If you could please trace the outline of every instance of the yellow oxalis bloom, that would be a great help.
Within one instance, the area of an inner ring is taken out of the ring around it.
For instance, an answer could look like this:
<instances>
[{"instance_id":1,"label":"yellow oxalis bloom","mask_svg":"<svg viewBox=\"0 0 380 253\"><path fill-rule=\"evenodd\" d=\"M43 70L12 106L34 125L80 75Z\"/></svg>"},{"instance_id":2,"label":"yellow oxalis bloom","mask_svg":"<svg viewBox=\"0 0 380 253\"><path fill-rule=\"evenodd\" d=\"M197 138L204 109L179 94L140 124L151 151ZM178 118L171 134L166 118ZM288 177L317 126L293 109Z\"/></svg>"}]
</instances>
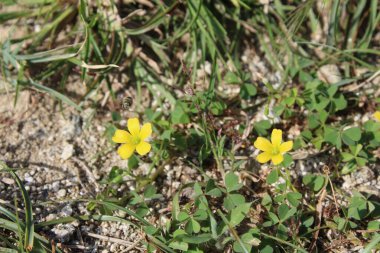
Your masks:
<instances>
[{"instance_id":1,"label":"yellow oxalis bloom","mask_svg":"<svg viewBox=\"0 0 380 253\"><path fill-rule=\"evenodd\" d=\"M379 122L380 120L380 111L376 111L373 115Z\"/></svg>"},{"instance_id":2,"label":"yellow oxalis bloom","mask_svg":"<svg viewBox=\"0 0 380 253\"><path fill-rule=\"evenodd\" d=\"M117 129L113 137L112 138L113 142L122 144L117 151L122 159L128 159L133 153L136 150L138 154L143 155L147 154L151 150L151 146L148 142L144 141L151 135L152 131L152 127L150 123L145 123L140 129L140 124L138 118L132 118L127 121L128 131Z\"/></svg>"},{"instance_id":3,"label":"yellow oxalis bloom","mask_svg":"<svg viewBox=\"0 0 380 253\"><path fill-rule=\"evenodd\" d=\"M265 163L272 159L273 164L276 165L280 164L284 159L283 154L291 150L293 146L293 142L289 141L282 143L282 130L277 129L273 129L271 136L271 142L267 139L262 137L258 137L254 144L255 147L263 152L259 154L256 158L258 162L263 163Z\"/></svg>"}]
</instances>

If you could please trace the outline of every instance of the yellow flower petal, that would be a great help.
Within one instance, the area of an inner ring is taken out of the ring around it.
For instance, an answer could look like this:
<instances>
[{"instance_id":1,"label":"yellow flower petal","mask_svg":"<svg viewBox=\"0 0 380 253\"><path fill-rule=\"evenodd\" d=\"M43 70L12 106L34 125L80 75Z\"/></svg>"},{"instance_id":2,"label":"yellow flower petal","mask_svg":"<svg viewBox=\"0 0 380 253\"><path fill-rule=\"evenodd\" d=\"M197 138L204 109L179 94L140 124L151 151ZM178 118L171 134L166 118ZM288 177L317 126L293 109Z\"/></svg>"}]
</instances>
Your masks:
<instances>
[{"instance_id":1,"label":"yellow flower petal","mask_svg":"<svg viewBox=\"0 0 380 253\"><path fill-rule=\"evenodd\" d=\"M276 147L280 146L280 145L282 141L282 130L277 129L273 129L271 136L271 141L273 146L278 146Z\"/></svg>"},{"instance_id":2,"label":"yellow flower petal","mask_svg":"<svg viewBox=\"0 0 380 253\"><path fill-rule=\"evenodd\" d=\"M380 111L376 111L373 115L379 122L380 120Z\"/></svg>"},{"instance_id":3,"label":"yellow flower petal","mask_svg":"<svg viewBox=\"0 0 380 253\"><path fill-rule=\"evenodd\" d=\"M149 123L145 123L142 127L140 132L140 136L139 134L141 140L145 140L146 139L151 135L152 131L152 125Z\"/></svg>"},{"instance_id":4,"label":"yellow flower petal","mask_svg":"<svg viewBox=\"0 0 380 253\"><path fill-rule=\"evenodd\" d=\"M140 124L138 118L130 118L132 119L128 119L127 126L128 124L128 129L132 136L138 136L140 131Z\"/></svg>"},{"instance_id":5,"label":"yellow flower petal","mask_svg":"<svg viewBox=\"0 0 380 253\"><path fill-rule=\"evenodd\" d=\"M148 143L143 141L141 142L136 146L136 150L138 154L143 155L147 154L151 149L151 145Z\"/></svg>"},{"instance_id":6,"label":"yellow flower petal","mask_svg":"<svg viewBox=\"0 0 380 253\"><path fill-rule=\"evenodd\" d=\"M259 163L264 163L268 162L271 158L271 153L267 152L262 152L264 153L259 154L256 158Z\"/></svg>"},{"instance_id":7,"label":"yellow flower petal","mask_svg":"<svg viewBox=\"0 0 380 253\"><path fill-rule=\"evenodd\" d=\"M112 138L112 141L116 143L125 143L130 142L132 137L131 136L127 131L123 130L121 130L117 129L114 134Z\"/></svg>"},{"instance_id":8,"label":"yellow flower petal","mask_svg":"<svg viewBox=\"0 0 380 253\"><path fill-rule=\"evenodd\" d=\"M272 144L267 139L262 137L258 137L256 141L254 142L254 146L258 149L262 151L271 151L273 148Z\"/></svg>"},{"instance_id":9,"label":"yellow flower petal","mask_svg":"<svg viewBox=\"0 0 380 253\"><path fill-rule=\"evenodd\" d=\"M282 143L280 146L280 153L284 153L290 151L292 149L293 145L293 141L289 141Z\"/></svg>"},{"instance_id":10,"label":"yellow flower petal","mask_svg":"<svg viewBox=\"0 0 380 253\"><path fill-rule=\"evenodd\" d=\"M118 153L122 159L128 159L133 153L135 149L135 145L131 144L124 144L119 147L117 153L118 151Z\"/></svg>"},{"instance_id":11,"label":"yellow flower petal","mask_svg":"<svg viewBox=\"0 0 380 253\"><path fill-rule=\"evenodd\" d=\"M277 165L281 163L284 159L283 155L281 154L277 154L279 155L272 156L271 158L274 165Z\"/></svg>"}]
</instances>

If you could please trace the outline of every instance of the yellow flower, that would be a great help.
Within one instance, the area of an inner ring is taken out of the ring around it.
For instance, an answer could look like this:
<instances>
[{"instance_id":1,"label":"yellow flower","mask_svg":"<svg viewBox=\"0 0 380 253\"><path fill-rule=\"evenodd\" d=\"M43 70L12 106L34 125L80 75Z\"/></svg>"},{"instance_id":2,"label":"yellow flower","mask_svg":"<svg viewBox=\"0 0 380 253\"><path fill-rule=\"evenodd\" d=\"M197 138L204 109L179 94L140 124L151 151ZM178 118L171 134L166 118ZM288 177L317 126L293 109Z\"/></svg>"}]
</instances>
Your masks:
<instances>
[{"instance_id":1,"label":"yellow flower","mask_svg":"<svg viewBox=\"0 0 380 253\"><path fill-rule=\"evenodd\" d=\"M151 135L152 131L152 127L150 123L146 123L140 128L140 124L138 118L132 118L127 121L128 131L122 130L117 129L112 139L113 142L122 144L118 149L118 153L122 159L128 159L133 153L136 150L138 154L143 155L147 154L151 150L151 146L148 142L144 141Z\"/></svg>"},{"instance_id":2,"label":"yellow flower","mask_svg":"<svg viewBox=\"0 0 380 253\"><path fill-rule=\"evenodd\" d=\"M373 115L379 122L380 120L380 111L376 111Z\"/></svg>"},{"instance_id":3,"label":"yellow flower","mask_svg":"<svg viewBox=\"0 0 380 253\"><path fill-rule=\"evenodd\" d=\"M284 159L283 154L291 150L293 146L293 142L289 141L282 143L282 130L277 129L273 129L271 136L271 142L265 138L261 137L258 137L254 144L255 147L263 152L256 157L257 161L261 163L265 163L269 161L270 160L272 160L273 164L276 165L280 164Z\"/></svg>"}]
</instances>

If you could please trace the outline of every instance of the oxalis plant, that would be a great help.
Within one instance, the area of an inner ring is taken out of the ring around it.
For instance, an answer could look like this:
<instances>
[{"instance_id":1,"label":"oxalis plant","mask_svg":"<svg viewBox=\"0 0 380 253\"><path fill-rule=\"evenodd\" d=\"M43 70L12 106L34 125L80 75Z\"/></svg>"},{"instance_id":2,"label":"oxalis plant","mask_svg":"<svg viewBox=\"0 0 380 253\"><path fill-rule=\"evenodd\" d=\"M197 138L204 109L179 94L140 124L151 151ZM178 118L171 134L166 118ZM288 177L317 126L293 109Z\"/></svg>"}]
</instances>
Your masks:
<instances>
[{"instance_id":1,"label":"oxalis plant","mask_svg":"<svg viewBox=\"0 0 380 253\"><path fill-rule=\"evenodd\" d=\"M205 183L195 182L182 186L176 194L173 200L172 219L165 224L164 232L149 226L147 232L154 236L160 235L160 239L172 249L188 252L202 252L206 249L210 250L215 247L220 250L231 244L235 252L250 252L254 247L265 251L269 251L274 248L272 240L279 243L290 244L286 242L288 230L285 222L295 215L302 196L291 183L290 173L287 167L291 158L287 153L293 148L293 141L282 142L282 130L273 129L270 140L259 136L253 145L263 152L256 157L259 163L272 162L272 169L266 181L270 184L274 184L281 178L285 180L285 184L279 184L277 188L284 197L281 204L275 208L270 206L270 200L264 199L269 211L269 221L265 222L265 226L277 226L277 238L265 233L256 228L252 228L240 235L235 228L244 220L250 211L251 205L239 191L243 186L234 172L228 172L226 175L223 169L220 174L224 176L224 185L220 185L213 179L207 177ZM150 123L146 123L141 127L138 118L132 118L127 120L127 130L117 129L112 138L113 142L121 144L117 151L122 159L129 159L135 151L142 156L148 154L152 145L145 141L152 133L152 127ZM179 203L180 193L189 187L194 191L191 197L193 202L180 207ZM153 195L149 191L155 192L151 185L143 195ZM213 206L209 204L215 201L220 201L221 205ZM289 244L296 249L307 252L296 246ZM155 248L154 244L149 244L151 250ZM291 207L289 207L285 200L289 201ZM155 179L147 179L151 181Z\"/></svg>"}]
</instances>

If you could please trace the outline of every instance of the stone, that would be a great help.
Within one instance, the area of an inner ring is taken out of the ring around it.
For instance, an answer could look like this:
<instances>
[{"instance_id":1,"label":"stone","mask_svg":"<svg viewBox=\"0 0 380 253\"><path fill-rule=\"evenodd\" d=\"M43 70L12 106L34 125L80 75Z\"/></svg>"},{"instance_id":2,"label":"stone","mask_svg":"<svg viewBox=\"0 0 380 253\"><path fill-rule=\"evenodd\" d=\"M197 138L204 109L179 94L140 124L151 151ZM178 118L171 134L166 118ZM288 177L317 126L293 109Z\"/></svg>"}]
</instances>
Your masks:
<instances>
[{"instance_id":1,"label":"stone","mask_svg":"<svg viewBox=\"0 0 380 253\"><path fill-rule=\"evenodd\" d=\"M57 193L57 197L60 198L61 198L65 197L67 192L66 193L66 189L60 189Z\"/></svg>"},{"instance_id":2,"label":"stone","mask_svg":"<svg viewBox=\"0 0 380 253\"><path fill-rule=\"evenodd\" d=\"M15 183L14 179L10 178L5 178L7 177L1 179L1 181L5 184L11 185L15 184Z\"/></svg>"},{"instance_id":3,"label":"stone","mask_svg":"<svg viewBox=\"0 0 380 253\"><path fill-rule=\"evenodd\" d=\"M61 154L61 159L63 160L67 160L73 156L74 152L74 146L72 144L68 144L68 143L64 145L63 150Z\"/></svg>"},{"instance_id":4,"label":"stone","mask_svg":"<svg viewBox=\"0 0 380 253\"><path fill-rule=\"evenodd\" d=\"M317 73L319 79L324 82L331 84L337 83L342 80L342 76L337 65L332 64L328 64L321 67L320 68Z\"/></svg>"},{"instance_id":5,"label":"stone","mask_svg":"<svg viewBox=\"0 0 380 253\"><path fill-rule=\"evenodd\" d=\"M53 220L57 218L57 215L52 213L50 214L47 216L46 216L45 220L48 221L49 221Z\"/></svg>"}]
</instances>

